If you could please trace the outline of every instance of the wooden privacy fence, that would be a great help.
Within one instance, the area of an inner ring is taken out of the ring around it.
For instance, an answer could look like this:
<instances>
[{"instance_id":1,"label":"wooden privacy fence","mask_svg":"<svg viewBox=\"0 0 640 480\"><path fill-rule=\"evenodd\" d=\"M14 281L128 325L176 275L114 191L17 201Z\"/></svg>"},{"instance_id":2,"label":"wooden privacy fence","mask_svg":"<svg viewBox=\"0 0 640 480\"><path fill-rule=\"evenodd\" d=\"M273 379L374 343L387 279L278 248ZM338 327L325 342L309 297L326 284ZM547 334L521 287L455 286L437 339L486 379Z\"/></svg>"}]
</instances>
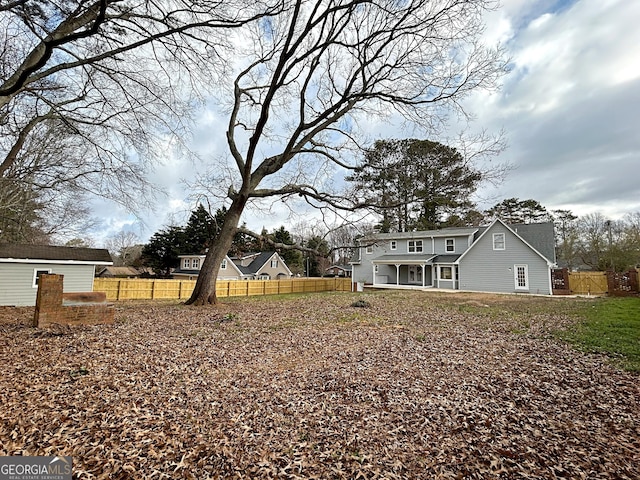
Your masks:
<instances>
[{"instance_id":1,"label":"wooden privacy fence","mask_svg":"<svg viewBox=\"0 0 640 480\"><path fill-rule=\"evenodd\" d=\"M621 273L609 271L605 272L570 272L566 269L553 269L552 274L553 295L575 294L590 295L599 295L606 294L619 296L632 295L636 295L640 293L640 287L638 279L638 272L635 270L631 270Z\"/></svg>"},{"instance_id":2,"label":"wooden privacy fence","mask_svg":"<svg viewBox=\"0 0 640 480\"><path fill-rule=\"evenodd\" d=\"M226 297L315 292L334 291L352 291L351 278L296 278L294 279L272 280L241 280L217 281L216 288L216 293L219 298ZM95 278L93 291L105 292L108 300L179 299L189 299L197 281L183 280L151 279L123 279Z\"/></svg>"},{"instance_id":3,"label":"wooden privacy fence","mask_svg":"<svg viewBox=\"0 0 640 480\"><path fill-rule=\"evenodd\" d=\"M571 293L575 294L598 295L606 294L608 291L608 286L606 272L569 272L569 286Z\"/></svg>"}]
</instances>

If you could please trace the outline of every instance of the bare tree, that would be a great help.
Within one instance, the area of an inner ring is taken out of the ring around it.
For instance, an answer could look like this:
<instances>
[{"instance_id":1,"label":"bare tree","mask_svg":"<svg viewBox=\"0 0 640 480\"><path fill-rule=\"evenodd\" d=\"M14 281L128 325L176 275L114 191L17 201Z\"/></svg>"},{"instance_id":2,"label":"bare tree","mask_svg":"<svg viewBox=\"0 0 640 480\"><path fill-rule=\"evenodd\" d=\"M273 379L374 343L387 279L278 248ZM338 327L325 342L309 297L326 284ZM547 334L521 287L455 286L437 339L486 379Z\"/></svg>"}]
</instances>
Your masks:
<instances>
[{"instance_id":1,"label":"bare tree","mask_svg":"<svg viewBox=\"0 0 640 480\"><path fill-rule=\"evenodd\" d=\"M230 204L218 241L208 253L189 304L216 303L215 286L219 266L230 245L245 207L256 200L301 198L313 206L350 209L365 207L366 203L336 190L333 175L336 169L353 168L346 153L358 145L359 121L370 115L399 114L407 121L426 127L436 126L444 120L446 108L461 110L460 99L477 88L491 88L504 70L502 51L486 49L478 40L483 30L482 15L495 4L488 0L309 0L289 0L282 13L243 28L237 43L245 48L236 54L237 73L229 87L228 127L226 134L232 166L228 171L218 168L216 180L223 180Z\"/></svg>"},{"instance_id":2,"label":"bare tree","mask_svg":"<svg viewBox=\"0 0 640 480\"><path fill-rule=\"evenodd\" d=\"M228 0L222 3L203 0L181 0L126 2L116 0L64 1L30 0L1 3L0 11L0 179L34 195L46 190L62 191L66 187L109 198L129 207L136 206L149 190L145 172L158 153L187 135L189 116L197 99L225 68L218 53L229 47L225 31L270 14L279 6L278 0L273 0L274 8L262 1Z\"/></svg>"},{"instance_id":3,"label":"bare tree","mask_svg":"<svg viewBox=\"0 0 640 480\"><path fill-rule=\"evenodd\" d=\"M142 246L139 242L138 236L134 232L122 230L108 238L105 242L105 248L108 249L114 261L114 266L130 266L142 255Z\"/></svg>"}]
</instances>

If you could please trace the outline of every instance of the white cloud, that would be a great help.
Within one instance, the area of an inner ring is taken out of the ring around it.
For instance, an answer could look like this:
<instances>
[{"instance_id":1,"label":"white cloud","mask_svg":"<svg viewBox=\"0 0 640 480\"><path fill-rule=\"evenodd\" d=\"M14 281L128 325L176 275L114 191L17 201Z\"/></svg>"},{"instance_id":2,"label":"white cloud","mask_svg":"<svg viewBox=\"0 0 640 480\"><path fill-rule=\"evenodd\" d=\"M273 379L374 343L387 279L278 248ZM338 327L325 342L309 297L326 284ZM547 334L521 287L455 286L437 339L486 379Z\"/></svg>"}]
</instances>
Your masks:
<instances>
[{"instance_id":1,"label":"white cloud","mask_svg":"<svg viewBox=\"0 0 640 480\"><path fill-rule=\"evenodd\" d=\"M510 146L501 158L513 162L517 168L494 194L501 198L515 197L536 199L549 208L571 208L577 215L599 211L616 218L627 212L637 210L640 187L636 172L640 171L640 141L637 135L640 104L640 64L637 60L637 47L640 43L640 31L634 23L640 16L640 2L616 1L601 2L587 1L553 3L508 1L500 15L511 15L502 21L513 26L518 25L506 45L512 57L513 69L505 79L502 91L491 97L478 96L469 104L478 111L478 123L493 129L503 125L507 133Z\"/></svg>"},{"instance_id":2,"label":"white cloud","mask_svg":"<svg viewBox=\"0 0 640 480\"><path fill-rule=\"evenodd\" d=\"M578 215L599 211L612 218L619 218L626 212L639 211L640 130L640 63L637 59L640 31L636 24L640 14L640 1L620 0L560 0L503 0L503 7L487 15L486 43L503 43L511 58L512 71L503 79L503 88L498 93L474 95L466 104L471 112L476 114L476 126L493 131L505 128L510 146L497 161L510 161L517 167L501 187L485 189L480 195L499 201L508 197L534 198L550 209L568 208ZM145 225L140 227L143 240L163 226L171 214L184 216L193 206L186 201L189 193L180 181L202 174L202 164L171 153L168 145L166 162L156 168L151 178L160 185L167 197L159 200L157 212L145 215ZM198 118L190 146L206 163L228 157L225 139L226 119L210 106ZM266 210L248 211L243 219L252 229L290 227L298 220L290 217L291 209L277 201ZM420 136L420 132L407 130L376 118L363 118L359 126L366 129L370 140L387 137ZM118 210L104 213L124 220L122 226L129 229L131 218L126 213ZM109 230L118 228L118 222L107 222Z\"/></svg>"}]
</instances>

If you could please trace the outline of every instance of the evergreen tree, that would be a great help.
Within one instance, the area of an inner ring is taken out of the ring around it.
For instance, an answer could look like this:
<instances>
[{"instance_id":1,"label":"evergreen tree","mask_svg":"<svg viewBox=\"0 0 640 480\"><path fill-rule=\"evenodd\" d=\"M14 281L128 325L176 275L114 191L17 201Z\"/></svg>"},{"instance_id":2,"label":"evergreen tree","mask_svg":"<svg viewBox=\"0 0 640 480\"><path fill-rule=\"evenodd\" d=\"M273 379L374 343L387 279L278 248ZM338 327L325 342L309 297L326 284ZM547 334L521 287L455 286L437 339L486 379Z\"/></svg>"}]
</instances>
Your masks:
<instances>
[{"instance_id":1,"label":"evergreen tree","mask_svg":"<svg viewBox=\"0 0 640 480\"><path fill-rule=\"evenodd\" d=\"M377 206L372 209L382 217L378 228L380 232L422 230L438 228L447 215L472 206L469 197L475 192L483 178L482 172L473 168L467 160L454 148L439 143L426 140L406 139L402 140L379 140L366 152L364 161L347 180L354 183L356 196L363 201Z\"/></svg>"},{"instance_id":2,"label":"evergreen tree","mask_svg":"<svg viewBox=\"0 0 640 480\"><path fill-rule=\"evenodd\" d=\"M517 198L509 198L495 205L485 213L490 217L498 217L507 223L513 224L522 223L536 223L549 221L553 218L546 209L537 201L532 199L520 200Z\"/></svg>"},{"instance_id":3,"label":"evergreen tree","mask_svg":"<svg viewBox=\"0 0 640 480\"><path fill-rule=\"evenodd\" d=\"M176 226L171 226L155 233L147 244L143 247L142 254L143 260L145 265L152 268L157 275L162 276L169 276L172 268L176 268L180 265L178 255L184 253L181 249L185 243L186 238L184 228Z\"/></svg>"},{"instance_id":4,"label":"evergreen tree","mask_svg":"<svg viewBox=\"0 0 640 480\"><path fill-rule=\"evenodd\" d=\"M213 243L219 232L226 213L226 207L221 207L213 217L201 203L191 214L189 219L184 229L185 239L184 244L178 247L182 254L203 254Z\"/></svg>"},{"instance_id":5,"label":"evergreen tree","mask_svg":"<svg viewBox=\"0 0 640 480\"><path fill-rule=\"evenodd\" d=\"M285 262L291 271L297 273L304 271L303 256L300 250L280 248L275 249ZM287 231L283 225L279 229L275 229L270 236L274 242L289 245L294 245L295 243L292 236L289 231Z\"/></svg>"},{"instance_id":6,"label":"evergreen tree","mask_svg":"<svg viewBox=\"0 0 640 480\"><path fill-rule=\"evenodd\" d=\"M325 269L329 267L329 263L328 257L330 249L326 240L318 236L313 236L307 240L306 245L308 248L316 250L319 254L315 255L309 253L305 253L306 271L308 277L321 277L324 273Z\"/></svg>"}]
</instances>

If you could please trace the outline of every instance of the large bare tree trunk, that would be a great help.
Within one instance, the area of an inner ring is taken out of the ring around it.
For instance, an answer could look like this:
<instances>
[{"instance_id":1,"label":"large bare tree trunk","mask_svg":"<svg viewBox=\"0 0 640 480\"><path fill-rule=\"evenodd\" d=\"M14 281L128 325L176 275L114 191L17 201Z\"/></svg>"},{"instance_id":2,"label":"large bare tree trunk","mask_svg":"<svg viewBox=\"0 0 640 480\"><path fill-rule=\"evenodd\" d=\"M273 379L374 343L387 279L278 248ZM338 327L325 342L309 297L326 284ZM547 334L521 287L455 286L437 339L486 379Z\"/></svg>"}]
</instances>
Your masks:
<instances>
[{"instance_id":1,"label":"large bare tree trunk","mask_svg":"<svg viewBox=\"0 0 640 480\"><path fill-rule=\"evenodd\" d=\"M216 288L216 283L220 265L228 251L231 245L248 197L238 195L234 199L226 215L223 225L214 245L209 249L203 263L193 292L191 296L185 303L187 305L204 305L217 303Z\"/></svg>"}]
</instances>

